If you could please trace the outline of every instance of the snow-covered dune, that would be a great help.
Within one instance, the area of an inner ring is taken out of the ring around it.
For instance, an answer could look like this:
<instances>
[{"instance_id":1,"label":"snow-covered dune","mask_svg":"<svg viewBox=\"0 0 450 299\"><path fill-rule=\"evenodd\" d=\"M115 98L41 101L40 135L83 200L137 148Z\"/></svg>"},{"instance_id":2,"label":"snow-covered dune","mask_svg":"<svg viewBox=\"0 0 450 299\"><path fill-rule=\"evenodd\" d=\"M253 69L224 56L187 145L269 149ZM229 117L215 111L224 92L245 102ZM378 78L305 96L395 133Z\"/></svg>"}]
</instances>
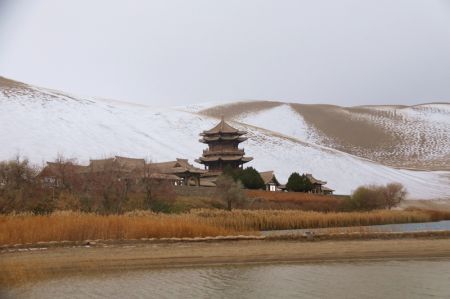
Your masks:
<instances>
[{"instance_id":1,"label":"snow-covered dune","mask_svg":"<svg viewBox=\"0 0 450 299\"><path fill-rule=\"evenodd\" d=\"M294 111L289 104L282 104L277 107L257 112L258 113L247 113L239 115L234 119L240 122L276 132L308 142L316 142L318 139L318 133L316 129L306 123L302 116Z\"/></svg>"},{"instance_id":2,"label":"snow-covered dune","mask_svg":"<svg viewBox=\"0 0 450 299\"><path fill-rule=\"evenodd\" d=\"M148 158L154 161L161 161L184 157L192 161L201 154L204 144L198 142L200 132L216 124L217 119L197 112L197 109L171 108L157 108L115 101L78 98L55 91L23 85L0 84L0 159L4 160L19 154L37 163L55 159L58 154L78 158L80 162L85 163L90 159L116 155ZM328 186L334 189L340 194L347 194L360 185L397 181L405 185L412 199L427 199L450 198L450 172L411 171L395 169L367 160L313 143L314 133L299 115L288 105L277 105L252 115L250 114L230 122L235 126L248 131L249 140L243 143L247 155L255 157L250 164L261 171L274 170L281 181L285 181L292 171L313 173L316 177L328 181Z\"/></svg>"},{"instance_id":3,"label":"snow-covered dune","mask_svg":"<svg viewBox=\"0 0 450 299\"><path fill-rule=\"evenodd\" d=\"M204 110L207 114L212 110L217 114L222 111L226 112L230 110L239 112L230 117L239 121L286 134L306 141L325 146L375 161L384 165L405 168L431 170L450 170L450 103L438 103L409 106L374 106L342 107L330 105L312 105L281 103L276 106L270 106L261 102L252 103L238 103L222 105Z\"/></svg>"}]
</instances>

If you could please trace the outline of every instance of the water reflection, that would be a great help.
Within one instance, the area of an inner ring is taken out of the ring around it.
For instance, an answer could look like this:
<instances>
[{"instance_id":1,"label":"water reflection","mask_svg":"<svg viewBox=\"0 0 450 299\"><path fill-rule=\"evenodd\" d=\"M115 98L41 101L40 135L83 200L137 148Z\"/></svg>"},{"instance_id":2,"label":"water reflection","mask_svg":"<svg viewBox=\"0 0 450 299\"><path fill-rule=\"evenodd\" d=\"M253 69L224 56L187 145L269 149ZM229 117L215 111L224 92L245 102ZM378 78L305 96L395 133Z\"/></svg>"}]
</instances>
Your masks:
<instances>
[{"instance_id":1,"label":"water reflection","mask_svg":"<svg viewBox=\"0 0 450 299\"><path fill-rule=\"evenodd\" d=\"M345 263L257 265L172 269L133 272L84 278L80 277L55 280L16 290L10 294L22 298L339 298L450 298L450 260L438 261L396 261Z\"/></svg>"}]
</instances>

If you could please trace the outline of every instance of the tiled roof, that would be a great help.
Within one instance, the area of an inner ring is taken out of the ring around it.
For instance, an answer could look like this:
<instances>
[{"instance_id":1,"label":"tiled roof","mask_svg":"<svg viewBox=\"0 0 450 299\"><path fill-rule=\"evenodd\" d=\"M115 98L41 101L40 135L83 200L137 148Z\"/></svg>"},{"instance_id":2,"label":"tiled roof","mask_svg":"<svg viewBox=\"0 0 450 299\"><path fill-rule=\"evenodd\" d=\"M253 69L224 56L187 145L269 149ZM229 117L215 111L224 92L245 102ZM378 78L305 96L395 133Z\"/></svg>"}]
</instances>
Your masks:
<instances>
[{"instance_id":1,"label":"tiled roof","mask_svg":"<svg viewBox=\"0 0 450 299\"><path fill-rule=\"evenodd\" d=\"M189 163L187 159L178 159L175 161L162 162L156 163L152 163L147 166L152 170L153 169L158 172L165 173L173 174L190 172L191 173L205 173L206 171L202 169L196 167Z\"/></svg>"},{"instance_id":2,"label":"tiled roof","mask_svg":"<svg viewBox=\"0 0 450 299\"><path fill-rule=\"evenodd\" d=\"M309 173L305 174L308 179L309 179L312 184L317 184L324 185L328 182L325 181L322 181L317 179L312 176L312 174L307 174Z\"/></svg>"},{"instance_id":3,"label":"tiled roof","mask_svg":"<svg viewBox=\"0 0 450 299\"><path fill-rule=\"evenodd\" d=\"M267 171L265 172L261 172L259 173L264 182L264 184L269 184L267 183L271 182L274 177L274 172L272 171Z\"/></svg>"},{"instance_id":4,"label":"tiled roof","mask_svg":"<svg viewBox=\"0 0 450 299\"><path fill-rule=\"evenodd\" d=\"M240 131L237 129L233 127L226 122L224 121L223 116L221 120L215 127L211 128L213 129L202 131L204 132L199 135L203 135L220 134L222 133L227 134L235 134L242 135L247 133L244 131Z\"/></svg>"}]
</instances>

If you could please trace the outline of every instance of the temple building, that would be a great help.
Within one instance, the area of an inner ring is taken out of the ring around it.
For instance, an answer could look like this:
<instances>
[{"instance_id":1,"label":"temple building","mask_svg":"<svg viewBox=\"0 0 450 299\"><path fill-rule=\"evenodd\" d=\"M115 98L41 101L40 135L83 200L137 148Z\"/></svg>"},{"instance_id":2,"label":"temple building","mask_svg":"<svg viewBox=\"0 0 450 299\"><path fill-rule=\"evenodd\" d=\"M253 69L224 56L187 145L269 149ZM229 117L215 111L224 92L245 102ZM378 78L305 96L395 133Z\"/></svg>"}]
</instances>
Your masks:
<instances>
[{"instance_id":1,"label":"temple building","mask_svg":"<svg viewBox=\"0 0 450 299\"><path fill-rule=\"evenodd\" d=\"M179 184L189 186L200 186L200 176L207 172L204 170L196 167L189 163L187 159L182 159L178 158L174 161L162 162L156 163L152 163L148 164L148 169L150 173L156 173L152 175L154 176L158 174L174 175L180 178L180 181L175 183L175 186ZM159 175L160 179L164 176Z\"/></svg>"},{"instance_id":2,"label":"temple building","mask_svg":"<svg viewBox=\"0 0 450 299\"><path fill-rule=\"evenodd\" d=\"M286 189L285 186L286 185L281 185L275 176L274 171L267 171L263 172L259 172L260 175L264 182L265 186L265 190L268 191L274 192L275 191L282 191Z\"/></svg>"},{"instance_id":3,"label":"temple building","mask_svg":"<svg viewBox=\"0 0 450 299\"><path fill-rule=\"evenodd\" d=\"M242 168L243 164L254 159L251 157L244 157L245 151L237 146L242 142L248 139L244 135L248 132L237 130L224 121L223 116L221 120L213 129L204 131L199 135L203 137L199 141L208 145L208 149L205 149L202 156L196 160L197 163L204 164L206 170L208 170L208 175L219 174L227 167L230 167L234 169L238 168Z\"/></svg>"},{"instance_id":4,"label":"temple building","mask_svg":"<svg viewBox=\"0 0 450 299\"><path fill-rule=\"evenodd\" d=\"M333 194L334 190L327 187L324 185L328 182L317 179L316 178L311 175L313 174L305 173L306 176L313 186L313 188L311 191L312 193L328 195Z\"/></svg>"}]
</instances>

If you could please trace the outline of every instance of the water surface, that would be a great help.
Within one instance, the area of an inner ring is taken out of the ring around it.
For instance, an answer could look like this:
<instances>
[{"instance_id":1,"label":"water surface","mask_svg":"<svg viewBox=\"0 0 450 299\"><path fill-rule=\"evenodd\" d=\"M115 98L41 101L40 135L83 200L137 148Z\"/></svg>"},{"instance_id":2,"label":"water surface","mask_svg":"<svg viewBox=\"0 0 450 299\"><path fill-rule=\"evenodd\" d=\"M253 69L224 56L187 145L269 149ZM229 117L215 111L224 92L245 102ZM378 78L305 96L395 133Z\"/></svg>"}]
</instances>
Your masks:
<instances>
[{"instance_id":1,"label":"water surface","mask_svg":"<svg viewBox=\"0 0 450 299\"><path fill-rule=\"evenodd\" d=\"M250 265L170 269L128 272L90 277L74 277L30 285L10 293L11 298L210 298L363 298L450 298L450 260L431 260L423 261L414 260L410 261L390 261L343 263Z\"/></svg>"},{"instance_id":2,"label":"water surface","mask_svg":"<svg viewBox=\"0 0 450 299\"><path fill-rule=\"evenodd\" d=\"M302 234L308 231L316 233L325 233L330 232L337 233L356 232L360 231L365 232L414 232L425 231L429 232L436 231L450 231L450 221L439 221L437 222L411 223L396 224L376 225L369 226L349 227L318 228L316 229L304 229L284 230L280 230L266 231L260 232L264 235L283 235L298 234Z\"/></svg>"}]
</instances>

